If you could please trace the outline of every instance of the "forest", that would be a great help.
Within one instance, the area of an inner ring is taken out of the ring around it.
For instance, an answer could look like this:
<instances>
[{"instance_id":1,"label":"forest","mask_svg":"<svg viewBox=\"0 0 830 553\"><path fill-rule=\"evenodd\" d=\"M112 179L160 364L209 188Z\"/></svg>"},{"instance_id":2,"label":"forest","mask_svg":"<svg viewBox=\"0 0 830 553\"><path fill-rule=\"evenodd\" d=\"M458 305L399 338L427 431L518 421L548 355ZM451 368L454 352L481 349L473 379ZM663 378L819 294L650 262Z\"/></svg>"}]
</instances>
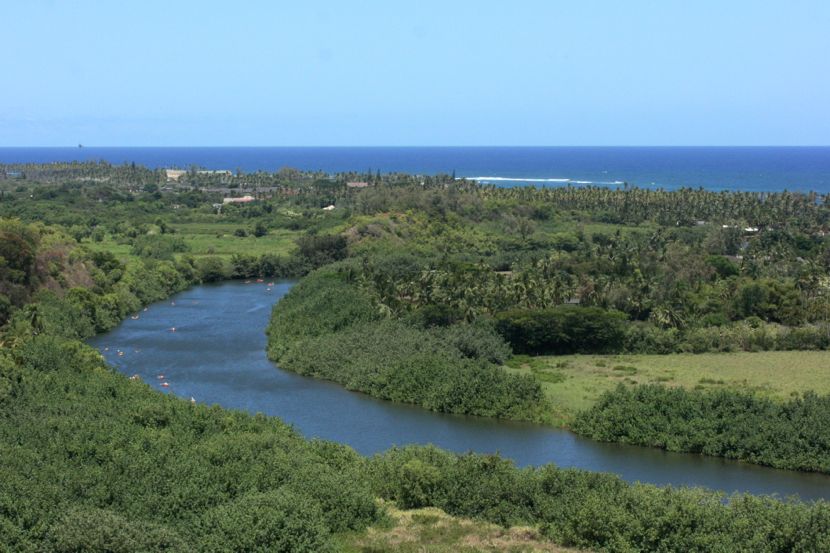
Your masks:
<instances>
[{"instance_id":1,"label":"forest","mask_svg":"<svg viewBox=\"0 0 830 553\"><path fill-rule=\"evenodd\" d=\"M496 456L456 455L428 447L406 447L365 459L343 445L306 440L280 421L178 400L116 373L82 340L110 329L142 307L198 282L264 277L301 279L275 308L269 329L269 356L282 367L380 397L439 411L552 423L555 409L538 375L508 370L516 356L605 355L828 350L830 342L830 198L812 194L587 188L497 188L441 175L326 174L287 170L272 174L205 173L194 167L173 183L160 170L100 163L0 166L0 262L0 468L0 540L10 551L348 551L350 539L385 521L382 499L403 508L439 507L447 513L508 526L530 525L559 545L611 551L818 551L830 548L830 511L825 504L625 483L616 476L548 466L523 470ZM777 402L747 389L692 390L657 383L623 384L571 419L570 428L591 438L734 458L782 468L828 472L827 396L809 394ZM222 203L243 193L257 198L248 204Z\"/></svg>"}]
</instances>

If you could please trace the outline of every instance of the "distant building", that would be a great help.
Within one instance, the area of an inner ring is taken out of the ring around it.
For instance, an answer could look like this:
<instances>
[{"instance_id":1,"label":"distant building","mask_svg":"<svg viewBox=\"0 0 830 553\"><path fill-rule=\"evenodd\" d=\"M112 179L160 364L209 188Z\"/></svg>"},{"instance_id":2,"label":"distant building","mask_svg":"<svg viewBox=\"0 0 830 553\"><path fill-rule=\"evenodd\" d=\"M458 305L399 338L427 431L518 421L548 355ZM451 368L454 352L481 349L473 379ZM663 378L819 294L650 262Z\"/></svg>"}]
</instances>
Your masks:
<instances>
[{"instance_id":1,"label":"distant building","mask_svg":"<svg viewBox=\"0 0 830 553\"><path fill-rule=\"evenodd\" d=\"M223 198L223 204L238 203L247 203L255 201L255 197L248 195L240 197L229 197Z\"/></svg>"},{"instance_id":2,"label":"distant building","mask_svg":"<svg viewBox=\"0 0 830 553\"><path fill-rule=\"evenodd\" d=\"M330 205L323 208L322 209L326 211L331 211L335 209L335 207L334 205Z\"/></svg>"},{"instance_id":3,"label":"distant building","mask_svg":"<svg viewBox=\"0 0 830 553\"><path fill-rule=\"evenodd\" d=\"M11 179L21 179L25 178L24 172L20 171L6 171L1 174L6 178Z\"/></svg>"},{"instance_id":4,"label":"distant building","mask_svg":"<svg viewBox=\"0 0 830 553\"><path fill-rule=\"evenodd\" d=\"M200 170L196 172L199 174L222 175L223 176L232 176L232 172L228 170Z\"/></svg>"},{"instance_id":5,"label":"distant building","mask_svg":"<svg viewBox=\"0 0 830 553\"><path fill-rule=\"evenodd\" d=\"M197 170L194 174L201 175L214 175L222 177L222 181L225 181L234 175L230 170ZM166 177L169 182L178 182L182 176L187 174L191 171L178 169L165 169Z\"/></svg>"},{"instance_id":6,"label":"distant building","mask_svg":"<svg viewBox=\"0 0 830 553\"><path fill-rule=\"evenodd\" d=\"M347 187L350 188L364 188L369 186L368 182L359 181L361 182L347 182Z\"/></svg>"},{"instance_id":7,"label":"distant building","mask_svg":"<svg viewBox=\"0 0 830 553\"><path fill-rule=\"evenodd\" d=\"M178 181L180 177L186 174L188 172L185 170L167 169L165 170L166 176L168 181Z\"/></svg>"}]
</instances>

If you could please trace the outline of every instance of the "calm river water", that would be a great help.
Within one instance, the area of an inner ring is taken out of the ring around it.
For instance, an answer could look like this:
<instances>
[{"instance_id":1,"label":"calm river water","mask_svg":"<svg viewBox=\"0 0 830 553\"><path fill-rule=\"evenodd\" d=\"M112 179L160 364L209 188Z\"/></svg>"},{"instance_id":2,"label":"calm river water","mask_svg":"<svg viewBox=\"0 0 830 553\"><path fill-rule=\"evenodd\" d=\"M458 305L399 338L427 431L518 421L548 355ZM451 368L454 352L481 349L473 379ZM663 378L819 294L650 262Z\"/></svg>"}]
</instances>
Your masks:
<instances>
[{"instance_id":1,"label":"calm river water","mask_svg":"<svg viewBox=\"0 0 830 553\"><path fill-rule=\"evenodd\" d=\"M292 287L292 282L254 283L231 282L196 287L151 306L136 319L128 319L112 331L91 340L113 366L126 375L136 374L156 389L205 403L280 417L308 437L316 437L348 444L363 454L374 454L395 445L431 443L453 451L497 452L522 466L548 464L617 473L627 480L679 486L693 485L728 491L746 491L759 494L798 495L803 499L830 498L830 476L771 469L718 459L615 444L601 444L558 429L538 425L432 413L416 407L386 402L346 390L338 385L300 376L280 369L266 358L264 332L273 305Z\"/></svg>"}]
</instances>

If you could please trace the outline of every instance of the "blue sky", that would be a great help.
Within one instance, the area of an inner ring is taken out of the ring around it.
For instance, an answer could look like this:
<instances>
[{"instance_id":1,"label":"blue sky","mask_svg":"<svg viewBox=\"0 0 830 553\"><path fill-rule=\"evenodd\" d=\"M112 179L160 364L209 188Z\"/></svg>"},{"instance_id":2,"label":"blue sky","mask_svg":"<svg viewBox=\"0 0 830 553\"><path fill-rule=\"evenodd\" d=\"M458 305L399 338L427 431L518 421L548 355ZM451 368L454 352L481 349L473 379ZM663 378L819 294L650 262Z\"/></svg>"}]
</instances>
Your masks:
<instances>
[{"instance_id":1,"label":"blue sky","mask_svg":"<svg viewBox=\"0 0 830 553\"><path fill-rule=\"evenodd\" d=\"M0 0L0 146L85 145L107 146L184 145L828 145L830 137L830 1L802 1L556 0L384 2L149 0L139 2Z\"/></svg>"}]
</instances>

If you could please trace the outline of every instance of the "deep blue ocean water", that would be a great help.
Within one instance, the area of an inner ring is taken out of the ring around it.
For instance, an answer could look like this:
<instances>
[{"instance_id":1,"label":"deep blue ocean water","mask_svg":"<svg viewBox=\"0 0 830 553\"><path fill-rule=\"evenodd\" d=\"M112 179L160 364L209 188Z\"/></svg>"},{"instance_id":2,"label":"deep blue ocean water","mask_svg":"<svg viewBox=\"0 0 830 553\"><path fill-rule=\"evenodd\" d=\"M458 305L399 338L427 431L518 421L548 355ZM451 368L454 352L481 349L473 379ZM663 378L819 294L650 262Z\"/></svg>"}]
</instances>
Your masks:
<instances>
[{"instance_id":1,"label":"deep blue ocean water","mask_svg":"<svg viewBox=\"0 0 830 553\"><path fill-rule=\"evenodd\" d=\"M456 172L457 176L475 177L504 186L524 185L551 186L594 184L612 186L630 185L653 188L701 187L716 190L770 191L792 190L830 193L830 147L237 147L195 148L173 147L119 148L0 148L0 163L84 160L104 160L117 164L128 162L154 167L173 167L186 168L195 165L208 169L242 170L248 172L259 170L273 171L285 167L329 172L360 171L401 172L427 174Z\"/></svg>"}]
</instances>

